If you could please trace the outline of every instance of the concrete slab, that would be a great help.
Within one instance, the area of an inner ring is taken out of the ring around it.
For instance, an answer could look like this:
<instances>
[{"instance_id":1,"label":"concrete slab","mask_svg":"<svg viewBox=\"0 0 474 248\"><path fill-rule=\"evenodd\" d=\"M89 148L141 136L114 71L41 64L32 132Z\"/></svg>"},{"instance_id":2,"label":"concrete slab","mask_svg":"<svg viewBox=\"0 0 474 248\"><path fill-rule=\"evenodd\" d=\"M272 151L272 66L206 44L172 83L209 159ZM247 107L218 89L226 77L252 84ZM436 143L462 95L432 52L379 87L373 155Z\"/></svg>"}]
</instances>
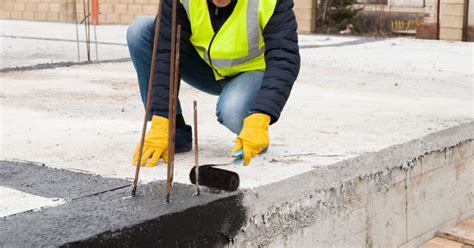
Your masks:
<instances>
[{"instance_id":1,"label":"concrete slab","mask_svg":"<svg viewBox=\"0 0 474 248\"><path fill-rule=\"evenodd\" d=\"M66 62L82 62L87 61L86 43L84 27L83 25L78 26L79 44L79 58L78 58L76 29L76 25L65 23L41 22L8 20L0 20L1 32L0 38L2 42L2 56L0 66L0 70L30 67L40 64L46 64L60 66L67 66ZM119 25L108 25L106 26L97 26L98 56L100 61L121 59L130 57L126 46L126 30L127 26ZM95 44L91 44L91 59L96 60ZM91 42L96 41L92 31Z\"/></svg>"},{"instance_id":2,"label":"concrete slab","mask_svg":"<svg viewBox=\"0 0 474 248\"><path fill-rule=\"evenodd\" d=\"M470 44L433 43L423 41L396 39L335 48L331 47L302 50L303 62L301 73L280 121L270 128L271 148L268 153L253 161L253 165L247 168L228 167L242 174L242 188L250 188L284 179L313 169L416 138L429 133L473 120L472 73L470 66ZM2 87L3 137L4 147L2 157L42 162L52 167L78 169L108 177L131 178L134 170L130 162L134 147L139 138L143 108L139 99L135 76L131 63L113 63L36 71L4 73ZM216 98L197 91L183 84L181 95L187 122L191 122L192 100L198 100L200 117L201 163L224 163L230 161L229 153L235 136L216 122L214 113ZM177 155L176 181L188 183L188 170L192 167L193 153ZM142 170L141 179L147 182L165 177L165 167L160 166ZM456 66L448 59L450 55L458 58ZM405 57L397 56L404 51Z\"/></svg>"},{"instance_id":3,"label":"concrete slab","mask_svg":"<svg viewBox=\"0 0 474 248\"><path fill-rule=\"evenodd\" d=\"M304 247L314 243L321 247L334 246L394 246L411 247L420 245L432 237L440 225L446 225L474 214L473 194L474 184L474 156L471 151L458 158L449 155L443 160L429 160L438 153L453 154L458 150L474 150L474 122L439 132L377 152L366 154L275 183L229 194L212 194L205 192L199 197L193 196L194 186L175 183L171 203L165 203L165 181L142 185L137 197L130 197L130 187L105 191L72 200L61 206L45 208L40 211L22 213L0 218L0 244L4 247L26 247L47 246L81 247L102 246L125 247L185 246L200 247L232 246L239 247ZM414 192L436 190L435 185L445 185L446 189L432 200L424 196L430 193L411 196ZM433 211L418 211L427 206L444 215L430 226L412 226L412 223L425 223L434 219ZM423 165L432 166L440 163L439 176L417 173ZM41 225L41 229L33 228L30 223ZM459 178L453 175L459 173Z\"/></svg>"},{"instance_id":4,"label":"concrete slab","mask_svg":"<svg viewBox=\"0 0 474 248\"><path fill-rule=\"evenodd\" d=\"M239 201L245 208L245 217L241 227L246 230L235 234L237 244L244 247L306 244L317 242L322 245L416 246L433 237L438 227L472 215L473 169L474 97L472 60L474 45L470 43L444 42L404 39L376 39L353 37L301 36L302 69L289 101L279 122L270 128L271 144L269 152L255 159L250 167L228 166L240 174L244 194ZM131 62L98 64L25 71L10 70L1 74L1 141L0 160L20 159L44 163L48 167L79 171L111 178L130 180L134 174L131 158L135 145L139 138L143 111ZM200 119L201 163L225 163L231 160L229 154L235 136L215 121L215 97L206 95L183 84L180 95L186 120L192 121L192 100L198 100ZM175 201L189 202L192 187L188 183L188 174L193 162L193 153L177 154L175 177ZM139 192L148 192L150 182L164 180L166 168L161 165L153 168L145 168L141 171ZM127 225L126 221L115 226L105 223L80 238L85 241L88 235L98 235L105 229L110 229L113 237L130 237L118 226ZM439 205L459 211L452 215L443 213L430 222L425 218L437 210ZM23 29L50 29L50 25L21 22ZM103 27L115 37L123 35L124 27ZM81 206L100 204L106 210L115 196L102 203L83 202ZM43 218L40 212L17 223ZM455 188L460 197L453 200L446 196ZM206 206L206 201L216 201L222 196L214 196L194 206ZM109 221L105 213L117 211L124 215L124 211L107 209L99 219ZM378 232L389 227L393 235L384 235ZM436 194L437 185L447 185L445 189ZM28 36L19 32L9 31L9 35ZM126 50L112 51L118 58ZM127 187L113 194L125 194ZM153 203L143 202L144 207L152 211L148 206ZM162 198L152 194L153 202ZM124 201L116 205L124 207L128 204ZM148 218L160 219L160 214ZM0 225L7 233L12 231ZM57 230L51 229L51 238ZM69 239L58 242L74 242ZM81 231L73 228L74 233Z\"/></svg>"}]
</instances>

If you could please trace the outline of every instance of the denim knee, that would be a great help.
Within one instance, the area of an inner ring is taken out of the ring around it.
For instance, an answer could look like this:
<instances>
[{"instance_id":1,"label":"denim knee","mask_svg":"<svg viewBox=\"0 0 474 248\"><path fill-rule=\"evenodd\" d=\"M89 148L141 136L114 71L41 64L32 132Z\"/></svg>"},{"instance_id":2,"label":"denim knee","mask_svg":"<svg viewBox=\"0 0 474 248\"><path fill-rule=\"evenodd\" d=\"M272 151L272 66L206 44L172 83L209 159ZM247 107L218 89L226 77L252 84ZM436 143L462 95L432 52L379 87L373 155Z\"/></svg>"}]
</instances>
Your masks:
<instances>
[{"instance_id":1,"label":"denim knee","mask_svg":"<svg viewBox=\"0 0 474 248\"><path fill-rule=\"evenodd\" d=\"M139 17L138 17L131 23L127 29L126 37L127 41L127 44L130 50L134 50L141 47L140 43L144 41L143 36L147 34L147 31L150 20L150 16L141 16Z\"/></svg>"},{"instance_id":2,"label":"denim knee","mask_svg":"<svg viewBox=\"0 0 474 248\"><path fill-rule=\"evenodd\" d=\"M235 134L239 134L243 125L243 119L248 115L258 93L260 88L264 73L260 71L252 71L243 73L231 79L227 82L224 82L223 90L219 97L217 105L216 114L219 122L225 126Z\"/></svg>"},{"instance_id":3,"label":"denim knee","mask_svg":"<svg viewBox=\"0 0 474 248\"><path fill-rule=\"evenodd\" d=\"M248 113L248 109L243 106L237 102L230 99L221 100L217 103L216 115L219 122L226 127L232 132L236 134L239 134L242 128L243 124L243 120Z\"/></svg>"}]
</instances>

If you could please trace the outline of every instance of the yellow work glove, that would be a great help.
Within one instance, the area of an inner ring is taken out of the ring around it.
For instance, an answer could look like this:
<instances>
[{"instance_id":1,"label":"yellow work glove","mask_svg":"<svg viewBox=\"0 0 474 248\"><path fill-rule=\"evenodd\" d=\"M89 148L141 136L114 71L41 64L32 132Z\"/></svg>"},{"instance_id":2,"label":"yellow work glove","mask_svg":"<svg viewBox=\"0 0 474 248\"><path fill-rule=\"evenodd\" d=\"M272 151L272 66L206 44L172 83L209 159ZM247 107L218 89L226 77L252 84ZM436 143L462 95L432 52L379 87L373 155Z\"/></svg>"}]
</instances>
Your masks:
<instances>
[{"instance_id":1,"label":"yellow work glove","mask_svg":"<svg viewBox=\"0 0 474 248\"><path fill-rule=\"evenodd\" d=\"M151 128L147 133L145 137L144 145L143 150L141 161L141 167L146 163L146 167L151 167L155 166L161 157L167 163L168 155L168 131L169 123L168 119L160 116L154 115L152 119ZM137 165L138 161L138 157L139 149L140 144L137 144L133 157L133 165Z\"/></svg>"},{"instance_id":2,"label":"yellow work glove","mask_svg":"<svg viewBox=\"0 0 474 248\"><path fill-rule=\"evenodd\" d=\"M261 152L265 148L269 146L269 139L268 128L271 119L268 115L260 113L256 113L250 115L245 118L243 123L243 127L240 133L236 139L236 143L231 152L235 152L243 149L243 162L244 166L249 165L251 159Z\"/></svg>"}]
</instances>

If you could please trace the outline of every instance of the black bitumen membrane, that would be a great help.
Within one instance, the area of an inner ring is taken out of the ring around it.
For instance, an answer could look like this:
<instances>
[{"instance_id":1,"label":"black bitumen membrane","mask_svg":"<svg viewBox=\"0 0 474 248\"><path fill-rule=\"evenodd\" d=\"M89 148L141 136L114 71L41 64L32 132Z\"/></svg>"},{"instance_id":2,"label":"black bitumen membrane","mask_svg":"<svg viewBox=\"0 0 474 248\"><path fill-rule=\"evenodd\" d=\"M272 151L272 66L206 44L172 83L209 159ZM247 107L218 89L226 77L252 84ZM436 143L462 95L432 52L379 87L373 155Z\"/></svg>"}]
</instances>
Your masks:
<instances>
[{"instance_id":1,"label":"black bitumen membrane","mask_svg":"<svg viewBox=\"0 0 474 248\"><path fill-rule=\"evenodd\" d=\"M0 218L0 247L167 247L220 247L229 244L244 224L246 213L245 209L241 204L242 192L214 194L202 192L200 196L193 196L195 186L175 183L169 204L165 202L166 189L165 182L160 181L138 186L137 196L131 197L131 187L121 187L121 183L130 183L125 180L104 178L63 170L57 170L32 164L2 161L0 165L0 185L48 197L62 197L69 199L66 204L54 207L49 207L34 211L30 211ZM67 189L64 194L59 188ZM60 192L55 194L47 192Z\"/></svg>"},{"instance_id":2,"label":"black bitumen membrane","mask_svg":"<svg viewBox=\"0 0 474 248\"><path fill-rule=\"evenodd\" d=\"M0 186L7 187L42 197L53 198L73 199L83 197L89 195L120 188L126 187L132 184L127 180L122 179L104 178L99 176L74 172L62 169L56 169L47 167L43 164L23 162L0 161Z\"/></svg>"}]
</instances>

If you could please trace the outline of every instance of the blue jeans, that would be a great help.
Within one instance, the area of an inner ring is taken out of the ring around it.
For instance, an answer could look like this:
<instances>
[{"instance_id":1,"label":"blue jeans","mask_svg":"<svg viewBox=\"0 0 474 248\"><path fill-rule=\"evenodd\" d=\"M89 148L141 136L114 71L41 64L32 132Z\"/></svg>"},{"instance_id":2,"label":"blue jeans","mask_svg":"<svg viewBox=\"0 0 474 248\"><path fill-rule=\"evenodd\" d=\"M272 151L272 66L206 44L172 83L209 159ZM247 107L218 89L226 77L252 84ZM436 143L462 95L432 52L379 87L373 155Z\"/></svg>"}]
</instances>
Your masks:
<instances>
[{"instance_id":1,"label":"blue jeans","mask_svg":"<svg viewBox=\"0 0 474 248\"><path fill-rule=\"evenodd\" d=\"M182 80L193 87L197 89L210 94L219 96L216 107L216 115L219 122L235 134L239 134L243 124L243 119L248 115L260 88L264 73L261 71L255 71L245 72L232 77L217 81L211 69L198 54L192 46L182 46L180 56L180 68ZM145 105L148 88L149 72L151 64L155 17L149 16L145 16L136 18L127 31L127 41L131 59L137 73L142 101ZM177 113L181 113L181 107L178 99Z\"/></svg>"}]
</instances>

